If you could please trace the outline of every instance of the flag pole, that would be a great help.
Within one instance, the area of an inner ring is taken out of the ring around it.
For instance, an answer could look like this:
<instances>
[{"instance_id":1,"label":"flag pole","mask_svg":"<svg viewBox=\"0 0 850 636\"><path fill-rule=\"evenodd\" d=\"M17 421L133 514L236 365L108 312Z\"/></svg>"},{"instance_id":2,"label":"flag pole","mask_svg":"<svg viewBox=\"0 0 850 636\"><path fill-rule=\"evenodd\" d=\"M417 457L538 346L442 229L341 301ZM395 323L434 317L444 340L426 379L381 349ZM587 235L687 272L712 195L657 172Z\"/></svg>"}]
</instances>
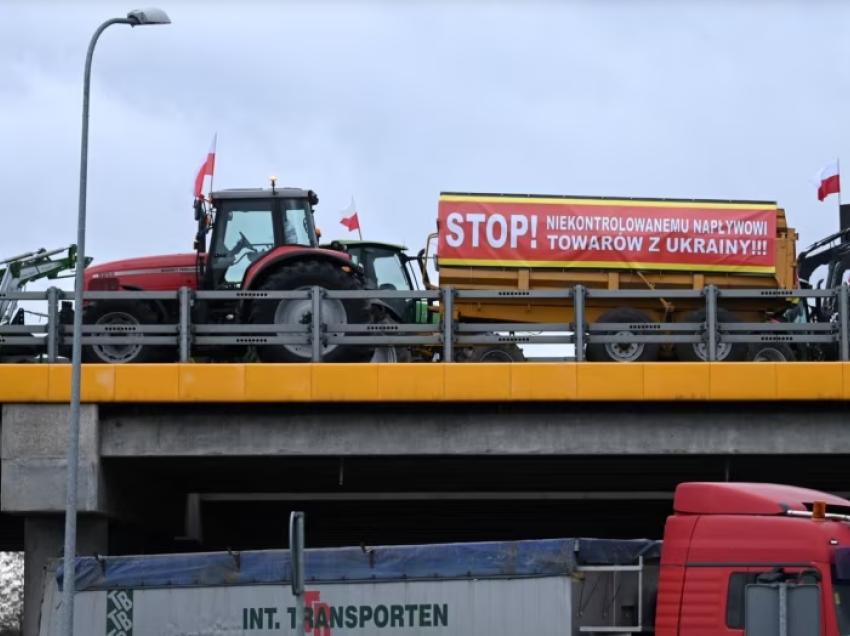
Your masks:
<instances>
[{"instance_id":1,"label":"flag pole","mask_svg":"<svg viewBox=\"0 0 850 636\"><path fill-rule=\"evenodd\" d=\"M838 194L838 199L839 209L840 211L841 203L841 190L840 167L840 159L836 158L836 164L838 176L839 183Z\"/></svg>"},{"instance_id":2,"label":"flag pole","mask_svg":"<svg viewBox=\"0 0 850 636\"><path fill-rule=\"evenodd\" d=\"M359 218L358 221L358 232L359 238L362 242L362 232L359 225Z\"/></svg>"},{"instance_id":3,"label":"flag pole","mask_svg":"<svg viewBox=\"0 0 850 636\"><path fill-rule=\"evenodd\" d=\"M214 183L215 162L213 168L210 174L210 187L209 194L211 199L211 195L214 191L213 187ZM214 138L213 145L213 149L216 154L213 156L217 156L217 133L215 133Z\"/></svg>"}]
</instances>

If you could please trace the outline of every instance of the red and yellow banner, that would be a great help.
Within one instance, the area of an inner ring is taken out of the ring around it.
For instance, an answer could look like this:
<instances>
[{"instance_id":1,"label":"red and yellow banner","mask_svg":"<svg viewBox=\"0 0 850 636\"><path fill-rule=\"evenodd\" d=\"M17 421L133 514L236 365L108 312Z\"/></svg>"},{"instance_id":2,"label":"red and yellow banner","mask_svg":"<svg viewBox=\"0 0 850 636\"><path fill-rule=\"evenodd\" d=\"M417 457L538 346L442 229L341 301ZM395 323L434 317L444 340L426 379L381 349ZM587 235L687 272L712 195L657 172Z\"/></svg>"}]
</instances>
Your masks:
<instances>
[{"instance_id":1,"label":"red and yellow banner","mask_svg":"<svg viewBox=\"0 0 850 636\"><path fill-rule=\"evenodd\" d=\"M486 266L544 268L623 268L649 270L681 270L774 273L776 264L776 203L731 203L691 201L587 199L441 194L439 202L439 229L438 262L447 266Z\"/></svg>"}]
</instances>

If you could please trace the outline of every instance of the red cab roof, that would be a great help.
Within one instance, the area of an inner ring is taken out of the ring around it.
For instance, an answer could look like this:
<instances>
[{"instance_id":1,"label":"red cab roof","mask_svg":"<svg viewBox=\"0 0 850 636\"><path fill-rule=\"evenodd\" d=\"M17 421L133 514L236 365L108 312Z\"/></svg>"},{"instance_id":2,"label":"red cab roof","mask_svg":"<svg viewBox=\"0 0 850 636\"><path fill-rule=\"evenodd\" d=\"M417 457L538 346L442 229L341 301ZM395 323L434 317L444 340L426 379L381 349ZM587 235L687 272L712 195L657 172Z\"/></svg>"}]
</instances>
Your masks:
<instances>
[{"instance_id":1,"label":"red cab roof","mask_svg":"<svg viewBox=\"0 0 850 636\"><path fill-rule=\"evenodd\" d=\"M674 500L674 512L685 514L746 515L765 515L782 514L786 510L807 511L806 505L816 501L823 501L828 505L850 507L850 501L845 499L814 490L785 485L760 483L726 482L692 482L680 484L676 490Z\"/></svg>"}]
</instances>

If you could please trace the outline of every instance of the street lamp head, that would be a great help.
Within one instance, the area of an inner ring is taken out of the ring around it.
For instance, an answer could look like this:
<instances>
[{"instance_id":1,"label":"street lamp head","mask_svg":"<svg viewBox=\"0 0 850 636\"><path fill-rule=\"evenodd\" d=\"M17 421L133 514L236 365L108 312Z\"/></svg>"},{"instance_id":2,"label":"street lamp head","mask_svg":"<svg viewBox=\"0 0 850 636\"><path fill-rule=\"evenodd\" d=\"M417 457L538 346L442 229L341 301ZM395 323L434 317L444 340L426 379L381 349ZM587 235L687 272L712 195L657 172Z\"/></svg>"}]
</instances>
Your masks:
<instances>
[{"instance_id":1,"label":"street lamp head","mask_svg":"<svg viewBox=\"0 0 850 636\"><path fill-rule=\"evenodd\" d=\"M127 18L130 22L131 26L154 25L164 25L172 23L166 12L158 8L147 8L145 9L135 10L131 11L127 14Z\"/></svg>"}]
</instances>

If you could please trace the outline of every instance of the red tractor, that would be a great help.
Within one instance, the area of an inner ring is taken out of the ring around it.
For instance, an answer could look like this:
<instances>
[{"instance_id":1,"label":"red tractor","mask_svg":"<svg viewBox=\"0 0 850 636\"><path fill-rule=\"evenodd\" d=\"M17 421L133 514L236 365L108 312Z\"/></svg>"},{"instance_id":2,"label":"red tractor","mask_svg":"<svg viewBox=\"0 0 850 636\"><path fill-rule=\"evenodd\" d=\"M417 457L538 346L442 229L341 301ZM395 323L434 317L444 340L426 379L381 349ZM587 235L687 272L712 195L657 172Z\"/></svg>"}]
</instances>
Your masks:
<instances>
[{"instance_id":1,"label":"red tractor","mask_svg":"<svg viewBox=\"0 0 850 636\"><path fill-rule=\"evenodd\" d=\"M313 191L291 188L276 188L273 179L271 189L228 189L211 194L208 209L200 199L195 202L195 217L199 225L193 253L135 258L88 267L85 275L86 291L176 291L183 287L207 291L296 291L318 286L328 290L362 290L368 287L361 268L342 252L319 248L312 210L319 200ZM193 321L200 324L311 324L312 310L310 299L264 300L250 297L237 300L195 300L192 309ZM84 324L117 326L116 332L129 326L179 323L179 304L176 300L107 300L87 301L84 308ZM174 361L177 349L155 344L114 345L92 344L82 348L85 362L116 363ZM369 324L386 320L383 303L377 300L321 299L321 322L335 324ZM300 344L262 344L267 334L242 335L240 339L251 341L260 360L267 362L310 362L312 346ZM375 347L322 343L323 360L330 362L370 361ZM245 354L248 348L193 346L193 356L221 360L231 360Z\"/></svg>"}]
</instances>

